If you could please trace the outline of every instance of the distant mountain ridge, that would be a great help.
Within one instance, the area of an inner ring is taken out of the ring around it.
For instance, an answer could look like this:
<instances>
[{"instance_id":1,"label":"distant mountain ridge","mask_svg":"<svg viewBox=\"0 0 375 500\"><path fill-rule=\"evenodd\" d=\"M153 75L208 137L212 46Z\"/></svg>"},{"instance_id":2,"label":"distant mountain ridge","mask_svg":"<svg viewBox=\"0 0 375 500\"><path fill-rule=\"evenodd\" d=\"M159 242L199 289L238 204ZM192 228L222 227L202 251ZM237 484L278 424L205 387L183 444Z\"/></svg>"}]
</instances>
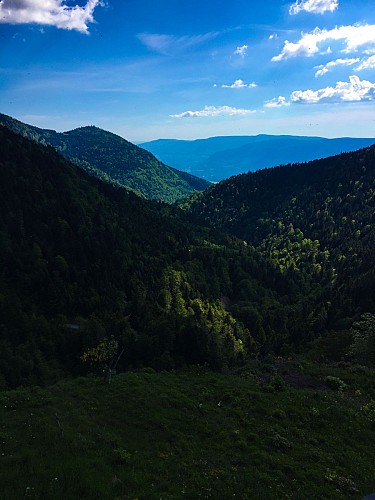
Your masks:
<instances>
[{"instance_id":1,"label":"distant mountain ridge","mask_svg":"<svg viewBox=\"0 0 375 500\"><path fill-rule=\"evenodd\" d=\"M51 130L38 128L19 121L6 115L0 114L0 123L17 133L42 144L47 144L52 146L68 159L91 174L107 182L127 188L146 198L172 203L185 197L197 190L202 190L208 187L209 183L185 172L181 172L164 164L158 160L149 152L110 132L105 131L95 126L88 126L61 133Z\"/></svg>"},{"instance_id":2,"label":"distant mountain ridge","mask_svg":"<svg viewBox=\"0 0 375 500\"><path fill-rule=\"evenodd\" d=\"M340 138L330 139L319 137L281 135L277 136L261 134L254 136L232 136L214 137L190 141L169 139L161 139L140 144L141 147L151 152L161 161L213 182L219 181L234 175L285 164L309 161L356 150L375 144L375 138Z\"/></svg>"}]
</instances>

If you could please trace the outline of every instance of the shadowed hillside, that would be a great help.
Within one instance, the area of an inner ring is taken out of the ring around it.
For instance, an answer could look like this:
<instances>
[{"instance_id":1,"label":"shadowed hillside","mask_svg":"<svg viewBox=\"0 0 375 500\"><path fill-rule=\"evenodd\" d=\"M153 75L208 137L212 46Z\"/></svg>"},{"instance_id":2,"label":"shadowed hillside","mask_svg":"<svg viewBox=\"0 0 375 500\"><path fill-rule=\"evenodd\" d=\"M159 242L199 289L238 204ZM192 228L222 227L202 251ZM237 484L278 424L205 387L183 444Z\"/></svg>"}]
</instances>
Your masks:
<instances>
[{"instance_id":1,"label":"shadowed hillside","mask_svg":"<svg viewBox=\"0 0 375 500\"><path fill-rule=\"evenodd\" d=\"M83 127L68 132L58 133L52 130L45 130L25 124L5 115L0 115L0 123L20 134L39 143L51 145L68 159L91 174L107 182L130 189L143 197L172 203L198 190L205 189L209 184L203 180L165 165L158 160L149 152L137 146L114 134L93 126Z\"/></svg>"},{"instance_id":2,"label":"shadowed hillside","mask_svg":"<svg viewBox=\"0 0 375 500\"><path fill-rule=\"evenodd\" d=\"M366 312L361 324L372 330L374 307L374 177L374 148L311 163L267 170L230 179L215 186L190 201L190 214L172 207L142 199L129 191L101 182L65 160L52 147L39 145L2 127L0 131L0 314L0 383L4 386L50 382L61 376L85 371L84 361L110 347L122 351L119 369L149 366L159 369L174 369L189 365L207 365L216 370L228 370L269 354L287 355L312 346L311 342L333 332L339 340L323 351L334 359L359 357L370 363L375 352L369 343L360 343L352 326ZM351 348L357 341L356 354Z\"/></svg>"},{"instance_id":3,"label":"shadowed hillside","mask_svg":"<svg viewBox=\"0 0 375 500\"><path fill-rule=\"evenodd\" d=\"M275 349L293 336L303 342L306 326L301 323L302 306L295 308L296 303L306 303L313 317L316 299L311 297L299 275L284 276L256 251L242 242L191 223L183 214L171 207L142 199L132 193L101 182L65 160L51 147L38 145L1 126L0 133L0 253L1 257L0 278L0 370L3 385L45 383L67 373L78 373L85 369L79 358L84 351L113 336L125 350L119 367L150 366L161 369L170 369L188 364L207 364L218 370L242 364L259 351Z\"/></svg>"},{"instance_id":4,"label":"shadowed hillside","mask_svg":"<svg viewBox=\"0 0 375 500\"><path fill-rule=\"evenodd\" d=\"M309 274L316 274L314 280L318 280L324 262L333 270L331 281L333 287L322 306L321 317L332 327L350 325L353 317L360 312L375 312L375 199L375 146L351 153L347 153L302 165L296 164L240 175L221 182L200 195L191 198L189 209L197 219L245 240L274 261L275 265L284 273L295 270Z\"/></svg>"}]
</instances>

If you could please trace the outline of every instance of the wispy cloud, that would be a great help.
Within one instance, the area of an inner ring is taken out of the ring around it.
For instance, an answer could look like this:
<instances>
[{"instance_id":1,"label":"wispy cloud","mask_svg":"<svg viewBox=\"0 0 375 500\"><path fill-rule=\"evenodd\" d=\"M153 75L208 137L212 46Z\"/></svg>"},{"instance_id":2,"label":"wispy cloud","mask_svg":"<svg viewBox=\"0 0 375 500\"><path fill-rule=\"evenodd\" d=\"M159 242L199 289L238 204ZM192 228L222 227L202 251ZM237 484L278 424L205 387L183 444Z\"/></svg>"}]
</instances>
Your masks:
<instances>
[{"instance_id":1,"label":"wispy cloud","mask_svg":"<svg viewBox=\"0 0 375 500\"><path fill-rule=\"evenodd\" d=\"M273 63L299 56L304 56L308 57L326 52L327 48L324 44L330 41L343 41L342 53L349 53L357 52L359 48L365 50L371 50L375 44L375 25L352 25L337 27L331 30L321 29L317 28L310 33L302 34L301 38L296 43L285 41L284 46L280 54L272 58Z\"/></svg>"},{"instance_id":2,"label":"wispy cloud","mask_svg":"<svg viewBox=\"0 0 375 500\"><path fill-rule=\"evenodd\" d=\"M213 39L218 36L219 33L215 32L208 32L210 33L196 35L176 36L164 34L140 33L136 36L148 49L166 55L171 55L176 53L198 45Z\"/></svg>"},{"instance_id":3,"label":"wispy cloud","mask_svg":"<svg viewBox=\"0 0 375 500\"><path fill-rule=\"evenodd\" d=\"M95 22L93 15L94 11L97 6L104 6L103 0L88 0L85 6L76 5L71 7L66 5L66 0L2 0L0 3L0 23L11 24L36 24L50 26L54 26L61 29L71 30L75 30L88 35L88 23Z\"/></svg>"},{"instance_id":4,"label":"wispy cloud","mask_svg":"<svg viewBox=\"0 0 375 500\"><path fill-rule=\"evenodd\" d=\"M310 90L300 91L302 90L297 90L291 93L290 100L295 103L305 103L309 104L324 103L347 102L370 101L375 100L375 83L365 80L360 80L357 76L353 75L349 77L349 82L337 82L335 87L327 87L316 91Z\"/></svg>"},{"instance_id":5,"label":"wispy cloud","mask_svg":"<svg viewBox=\"0 0 375 500\"><path fill-rule=\"evenodd\" d=\"M243 116L257 112L255 110L245 109L240 109L228 106L205 106L203 110L195 111L186 111L179 114L169 115L174 118L199 117L206 117L229 116Z\"/></svg>"},{"instance_id":6,"label":"wispy cloud","mask_svg":"<svg viewBox=\"0 0 375 500\"><path fill-rule=\"evenodd\" d=\"M234 52L234 55L238 55L242 58L243 58L247 55L248 45L245 44L241 46L238 46Z\"/></svg>"},{"instance_id":7,"label":"wispy cloud","mask_svg":"<svg viewBox=\"0 0 375 500\"><path fill-rule=\"evenodd\" d=\"M268 101L264 104L264 107L269 108L279 108L281 107L290 106L290 102L287 101L285 97L281 96L278 97Z\"/></svg>"},{"instance_id":8,"label":"wispy cloud","mask_svg":"<svg viewBox=\"0 0 375 500\"><path fill-rule=\"evenodd\" d=\"M366 59L361 62L360 65L355 68L358 71L364 70L371 69L375 68L375 55L373 55Z\"/></svg>"},{"instance_id":9,"label":"wispy cloud","mask_svg":"<svg viewBox=\"0 0 375 500\"><path fill-rule=\"evenodd\" d=\"M338 66L351 66L359 62L361 60L358 58L349 58L341 59L341 58L336 60L328 62L327 64L317 66L314 68L319 70L315 73L315 77L320 77L331 71L334 68Z\"/></svg>"},{"instance_id":10,"label":"wispy cloud","mask_svg":"<svg viewBox=\"0 0 375 500\"><path fill-rule=\"evenodd\" d=\"M241 79L237 79L233 84L229 85L226 85L224 84L220 87L225 88L235 89L244 88L253 88L257 87L257 84L254 82L248 84L246 83L242 80Z\"/></svg>"},{"instance_id":11,"label":"wispy cloud","mask_svg":"<svg viewBox=\"0 0 375 500\"><path fill-rule=\"evenodd\" d=\"M337 9L339 4L338 0L298 0L290 6L289 11L290 15L295 15L299 13L304 11L310 13L318 14L322 14L328 11L332 12Z\"/></svg>"}]
</instances>

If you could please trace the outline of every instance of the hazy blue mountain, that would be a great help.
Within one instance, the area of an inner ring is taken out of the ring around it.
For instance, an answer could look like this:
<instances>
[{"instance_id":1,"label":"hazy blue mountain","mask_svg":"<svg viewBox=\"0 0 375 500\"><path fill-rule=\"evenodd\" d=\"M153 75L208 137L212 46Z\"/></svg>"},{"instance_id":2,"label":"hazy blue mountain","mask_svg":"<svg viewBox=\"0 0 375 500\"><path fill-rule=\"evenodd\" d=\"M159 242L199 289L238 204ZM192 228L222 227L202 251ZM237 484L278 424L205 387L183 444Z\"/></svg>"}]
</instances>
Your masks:
<instances>
[{"instance_id":1,"label":"hazy blue mountain","mask_svg":"<svg viewBox=\"0 0 375 500\"><path fill-rule=\"evenodd\" d=\"M233 175L284 164L308 161L355 150L375 144L375 138L343 138L329 139L318 137L294 136L283 135L279 136L265 135L256 136L233 136L215 137L191 141L164 139L144 143L140 146L151 152L161 161L210 181L220 181Z\"/></svg>"},{"instance_id":2,"label":"hazy blue mountain","mask_svg":"<svg viewBox=\"0 0 375 500\"><path fill-rule=\"evenodd\" d=\"M205 189L209 184L204 180L166 165L154 157L151 153L112 133L93 126L82 127L68 132L60 133L53 130L47 130L28 125L5 115L0 114L0 123L20 134L39 143L51 145L68 159L91 174L109 183L127 188L146 198L172 203L191 194L195 191Z\"/></svg>"}]
</instances>

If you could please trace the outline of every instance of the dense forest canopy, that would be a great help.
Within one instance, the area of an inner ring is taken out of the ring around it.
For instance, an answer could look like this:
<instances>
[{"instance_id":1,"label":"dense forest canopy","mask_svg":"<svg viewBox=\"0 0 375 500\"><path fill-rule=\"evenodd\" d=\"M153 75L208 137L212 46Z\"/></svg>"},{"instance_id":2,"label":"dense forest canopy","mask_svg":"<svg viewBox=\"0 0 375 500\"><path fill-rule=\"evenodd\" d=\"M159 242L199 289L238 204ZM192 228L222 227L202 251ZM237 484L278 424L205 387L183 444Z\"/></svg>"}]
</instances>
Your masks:
<instances>
[{"instance_id":1,"label":"dense forest canopy","mask_svg":"<svg viewBox=\"0 0 375 500\"><path fill-rule=\"evenodd\" d=\"M0 123L28 138L42 144L48 144L52 146L68 159L92 175L112 184L127 188L146 198L163 201L171 203L183 198L197 190L205 189L209 184L201 179L163 164L147 151L114 134L93 126L82 127L68 132L60 133L53 130L42 129L25 124L6 115L0 114Z\"/></svg>"},{"instance_id":2,"label":"dense forest canopy","mask_svg":"<svg viewBox=\"0 0 375 500\"><path fill-rule=\"evenodd\" d=\"M359 333L350 328L365 313L374 314L374 258L372 252L374 240L374 147L306 165L292 165L229 179L193 197L183 205L184 210L165 204L145 200L133 193L101 181L66 160L50 146L42 146L1 126L0 131L0 371L2 387L49 382L63 375L80 373L84 369L81 357L107 339L114 339L124 352L118 365L120 369L149 366L159 369L171 369L193 364L206 365L221 370L244 364L247 360L272 353L286 355L307 347L316 339L329 338L313 349L338 359L342 356L354 356L355 342L360 352Z\"/></svg>"},{"instance_id":3,"label":"dense forest canopy","mask_svg":"<svg viewBox=\"0 0 375 500\"><path fill-rule=\"evenodd\" d=\"M350 325L352 318L361 313L375 311L375 210L375 146L304 164L294 164L241 175L219 183L198 196L193 196L185 207L199 220L243 239L270 258L284 274L292 270L311 276L315 275L314 281L319 281L326 268L331 270L331 289L322 312L327 318L329 327L336 328L340 325Z\"/></svg>"},{"instance_id":4,"label":"dense forest canopy","mask_svg":"<svg viewBox=\"0 0 375 500\"><path fill-rule=\"evenodd\" d=\"M0 216L1 274L0 278L1 346L0 368L4 384L50 381L61 373L77 373L81 368L79 359L83 351L106 337L116 336L126 348L122 361L124 367L150 365L160 368L170 368L192 363L207 364L218 369L241 362L261 349L270 349L282 336L287 337L288 307L297 300L298 290L293 279L286 278L255 250L242 242L190 223L182 213L171 207L143 200L135 195L97 180L66 161L50 147L38 145L2 127L0 144L1 206ZM286 317L279 325L280 313Z\"/></svg>"}]
</instances>

